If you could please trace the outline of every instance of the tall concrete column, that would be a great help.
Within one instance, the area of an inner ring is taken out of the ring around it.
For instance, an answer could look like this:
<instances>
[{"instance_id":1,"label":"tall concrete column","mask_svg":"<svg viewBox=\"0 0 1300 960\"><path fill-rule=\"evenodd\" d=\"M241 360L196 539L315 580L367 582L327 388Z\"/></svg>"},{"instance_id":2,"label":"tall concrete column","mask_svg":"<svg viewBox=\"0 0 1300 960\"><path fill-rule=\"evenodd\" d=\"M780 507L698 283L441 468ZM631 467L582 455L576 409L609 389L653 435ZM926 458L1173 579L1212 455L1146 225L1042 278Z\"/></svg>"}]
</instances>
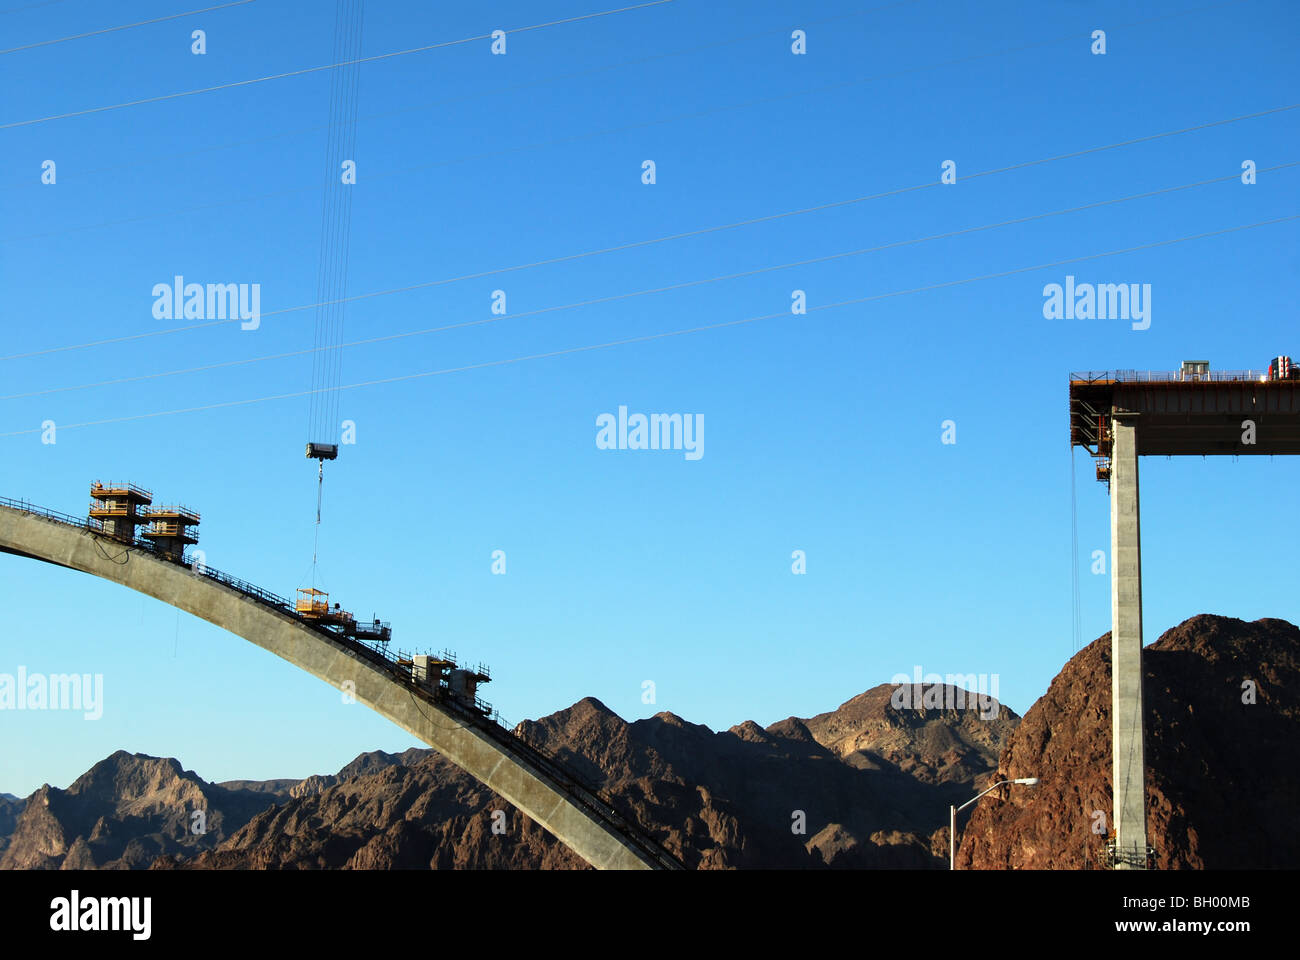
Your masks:
<instances>
[{"instance_id":1,"label":"tall concrete column","mask_svg":"<svg viewBox=\"0 0 1300 960\"><path fill-rule=\"evenodd\" d=\"M1110 467L1112 627L1111 631L1113 792L1112 818L1117 840L1117 869L1145 869L1147 841L1146 826L1142 645L1142 613L1137 426L1137 417L1112 416L1111 427L1112 442Z\"/></svg>"}]
</instances>

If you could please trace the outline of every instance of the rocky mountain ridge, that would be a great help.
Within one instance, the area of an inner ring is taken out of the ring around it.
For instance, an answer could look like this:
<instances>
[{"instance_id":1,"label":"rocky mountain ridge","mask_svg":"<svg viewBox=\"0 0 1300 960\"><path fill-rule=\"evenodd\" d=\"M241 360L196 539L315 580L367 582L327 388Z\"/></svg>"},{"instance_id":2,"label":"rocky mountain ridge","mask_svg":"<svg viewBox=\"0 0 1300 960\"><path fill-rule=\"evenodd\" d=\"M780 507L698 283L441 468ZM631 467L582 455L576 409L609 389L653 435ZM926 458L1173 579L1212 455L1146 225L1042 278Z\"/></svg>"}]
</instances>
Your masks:
<instances>
[{"instance_id":1,"label":"rocky mountain ridge","mask_svg":"<svg viewBox=\"0 0 1300 960\"><path fill-rule=\"evenodd\" d=\"M592 697L521 728L522 735L603 790L692 866L936 866L930 835L944 821L944 804L988 775L1017 717L1004 707L993 724L968 711L893 711L887 684L845 703L848 713L835 722L836 710L806 722L792 717L764 729L750 721L718 734L667 712L628 724ZM508 804L432 751L413 749L401 754L364 753L335 774L293 780L205 782L173 761L119 752L96 766L65 791L43 786L16 819L0 868L117 867L383 868L402 867L585 867L583 862ZM806 723L847 731L856 748L822 746ZM194 836L186 818L206 810L206 833ZM898 759L922 774L913 777L894 764Z\"/></svg>"},{"instance_id":2,"label":"rocky mountain ridge","mask_svg":"<svg viewBox=\"0 0 1300 960\"><path fill-rule=\"evenodd\" d=\"M1003 706L994 711L896 705L905 687L878 685L824 714L761 726L749 720L718 733L668 712L628 723L592 697L519 728L520 734L596 787L691 868L946 868L948 804L960 804L994 780L1038 776L1038 788L1004 787L984 797L959 824L959 869L1096 868L1105 845L1110 807L1109 635L1076 653L1022 720ZM295 780L205 782L175 761L119 752L93 767L65 791L45 786L23 801L0 797L0 868L310 869L583 868L586 864L523 815L431 750L413 749L400 754L366 752L334 774ZM1144 650L1149 838L1159 868L1297 867L1300 849L1290 822L1300 744L1300 628L1275 618L1251 622L1204 615L1183 622ZM194 813L202 810L205 830L194 832Z\"/></svg>"}]
</instances>

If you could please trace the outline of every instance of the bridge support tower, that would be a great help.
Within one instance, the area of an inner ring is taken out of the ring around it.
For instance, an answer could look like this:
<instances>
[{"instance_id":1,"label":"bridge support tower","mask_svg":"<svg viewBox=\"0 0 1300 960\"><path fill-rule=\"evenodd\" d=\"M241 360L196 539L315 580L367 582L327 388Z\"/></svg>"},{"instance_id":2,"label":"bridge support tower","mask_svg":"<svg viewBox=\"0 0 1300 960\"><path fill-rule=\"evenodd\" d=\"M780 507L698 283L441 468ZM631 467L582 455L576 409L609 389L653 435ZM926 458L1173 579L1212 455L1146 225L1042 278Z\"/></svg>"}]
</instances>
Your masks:
<instances>
[{"instance_id":1,"label":"bridge support tower","mask_svg":"<svg viewBox=\"0 0 1300 960\"><path fill-rule=\"evenodd\" d=\"M1110 465L1111 562L1112 628L1111 634L1113 827L1115 834L1115 868L1120 869L1143 869L1147 860L1142 648L1143 644L1138 453L1138 415L1110 417L1111 450Z\"/></svg>"}]
</instances>

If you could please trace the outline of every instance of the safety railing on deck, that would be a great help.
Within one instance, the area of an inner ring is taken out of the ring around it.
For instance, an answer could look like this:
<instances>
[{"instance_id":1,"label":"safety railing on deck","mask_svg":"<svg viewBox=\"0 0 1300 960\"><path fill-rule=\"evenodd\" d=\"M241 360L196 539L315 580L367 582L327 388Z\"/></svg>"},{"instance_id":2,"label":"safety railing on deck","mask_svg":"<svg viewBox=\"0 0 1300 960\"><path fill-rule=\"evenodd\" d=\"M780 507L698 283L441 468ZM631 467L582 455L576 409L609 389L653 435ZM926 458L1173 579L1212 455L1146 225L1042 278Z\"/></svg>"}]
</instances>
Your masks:
<instances>
[{"instance_id":1,"label":"safety railing on deck","mask_svg":"<svg viewBox=\"0 0 1300 960\"><path fill-rule=\"evenodd\" d=\"M69 525L95 530L102 530L102 526L96 521L86 518L69 515L43 508L24 500L0 497L0 504L24 512L42 516Z\"/></svg>"},{"instance_id":2,"label":"safety railing on deck","mask_svg":"<svg viewBox=\"0 0 1300 960\"><path fill-rule=\"evenodd\" d=\"M1196 373L1177 371L1158 371L1116 370L1114 371L1091 371L1073 372L1069 374L1071 382L1215 382L1256 381L1267 378L1263 371L1247 370L1225 370Z\"/></svg>"},{"instance_id":3,"label":"safety railing on deck","mask_svg":"<svg viewBox=\"0 0 1300 960\"><path fill-rule=\"evenodd\" d=\"M143 509L140 516L150 518L159 517L168 518L175 516L189 519L196 524L201 523L201 514L197 511L182 505L153 505Z\"/></svg>"},{"instance_id":4,"label":"safety railing on deck","mask_svg":"<svg viewBox=\"0 0 1300 960\"><path fill-rule=\"evenodd\" d=\"M682 864L655 841L633 820L623 815L603 793L565 768L503 723L500 713L476 695L473 707L451 696L437 697L436 702L497 742L510 753L526 758L529 764L577 804L613 828L648 859L665 869L682 869ZM410 671L398 663L402 651L390 652L387 643L350 638L297 615L294 602L234 576L215 569L187 555L181 561L196 574L207 577L278 610L382 666L395 681L410 685L428 696L436 695L416 685ZM102 528L93 521L42 508L27 501L0 497L0 505L73 527L101 532ZM136 539L130 545L175 563L147 540ZM456 662L453 654L445 658ZM486 668L480 665L480 671L486 674Z\"/></svg>"},{"instance_id":5,"label":"safety railing on deck","mask_svg":"<svg viewBox=\"0 0 1300 960\"><path fill-rule=\"evenodd\" d=\"M123 482L115 482L105 483L98 481L93 481L91 489L92 493L129 492L148 499L152 499L152 491L146 489L134 484Z\"/></svg>"}]
</instances>

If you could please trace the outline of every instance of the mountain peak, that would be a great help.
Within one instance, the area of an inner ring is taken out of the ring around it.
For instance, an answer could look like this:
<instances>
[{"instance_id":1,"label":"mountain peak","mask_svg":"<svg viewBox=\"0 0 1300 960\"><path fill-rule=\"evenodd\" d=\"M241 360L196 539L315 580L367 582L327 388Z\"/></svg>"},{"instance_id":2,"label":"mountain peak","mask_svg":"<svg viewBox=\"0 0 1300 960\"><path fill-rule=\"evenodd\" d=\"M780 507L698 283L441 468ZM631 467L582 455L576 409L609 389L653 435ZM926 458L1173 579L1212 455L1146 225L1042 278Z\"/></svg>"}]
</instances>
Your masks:
<instances>
[{"instance_id":1,"label":"mountain peak","mask_svg":"<svg viewBox=\"0 0 1300 960\"><path fill-rule=\"evenodd\" d=\"M1300 740L1294 733L1300 718L1300 628L1272 617L1251 622L1203 613L1185 620L1142 651L1149 845L1154 849L1156 869L1255 869L1293 867L1300 859L1300 845L1291 826L1295 792L1286 776L1260 777L1260 770L1293 771L1300 763ZM985 869L1077 869L1096 865L1107 835L1092 828L1111 808L1111 640L1107 633L1071 658L1011 736L998 764L997 779L1038 776L1041 784L1031 790L1007 790L1000 803L977 805L963 833L957 865Z\"/></svg>"}]
</instances>

